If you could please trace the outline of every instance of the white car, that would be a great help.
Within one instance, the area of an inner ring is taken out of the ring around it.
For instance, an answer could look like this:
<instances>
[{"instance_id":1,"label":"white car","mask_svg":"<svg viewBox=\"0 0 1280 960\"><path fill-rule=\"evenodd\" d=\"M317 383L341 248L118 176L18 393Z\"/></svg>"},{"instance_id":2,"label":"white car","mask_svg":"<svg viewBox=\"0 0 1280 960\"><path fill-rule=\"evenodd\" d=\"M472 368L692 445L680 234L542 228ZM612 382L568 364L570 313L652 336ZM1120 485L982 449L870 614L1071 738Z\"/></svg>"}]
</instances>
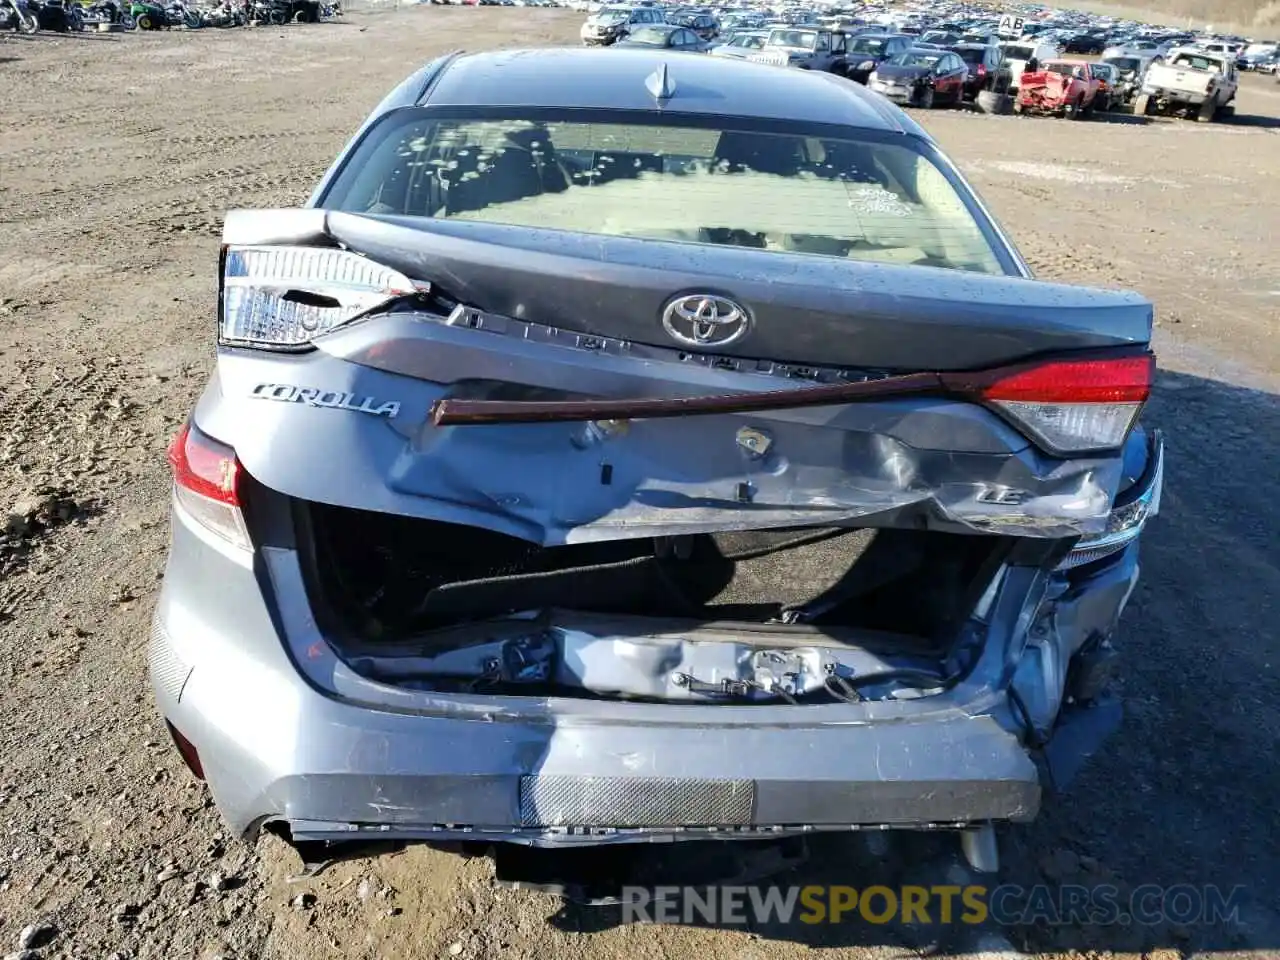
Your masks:
<instances>
[{"instance_id":1,"label":"white car","mask_svg":"<svg viewBox=\"0 0 1280 960\"><path fill-rule=\"evenodd\" d=\"M1242 50L1238 56L1238 64L1245 69L1255 70L1265 63L1274 64L1275 59L1280 51L1280 47L1275 43L1264 42L1262 43L1251 43Z\"/></svg>"},{"instance_id":2,"label":"white car","mask_svg":"<svg viewBox=\"0 0 1280 960\"><path fill-rule=\"evenodd\" d=\"M1119 57L1141 57L1153 60L1162 59L1172 46L1170 43L1151 40L1134 39L1122 44L1109 47L1103 51L1102 58Z\"/></svg>"},{"instance_id":3,"label":"white car","mask_svg":"<svg viewBox=\"0 0 1280 960\"><path fill-rule=\"evenodd\" d=\"M1062 56L1062 49L1053 41L1032 39L1024 41L1006 41L999 44L1010 73L1010 91L1016 90L1019 86L1021 76L1029 60L1033 58L1042 63Z\"/></svg>"},{"instance_id":4,"label":"white car","mask_svg":"<svg viewBox=\"0 0 1280 960\"><path fill-rule=\"evenodd\" d=\"M711 48L708 53L713 56L743 59L764 47L770 35L770 30L738 30L730 34L725 41Z\"/></svg>"}]
</instances>

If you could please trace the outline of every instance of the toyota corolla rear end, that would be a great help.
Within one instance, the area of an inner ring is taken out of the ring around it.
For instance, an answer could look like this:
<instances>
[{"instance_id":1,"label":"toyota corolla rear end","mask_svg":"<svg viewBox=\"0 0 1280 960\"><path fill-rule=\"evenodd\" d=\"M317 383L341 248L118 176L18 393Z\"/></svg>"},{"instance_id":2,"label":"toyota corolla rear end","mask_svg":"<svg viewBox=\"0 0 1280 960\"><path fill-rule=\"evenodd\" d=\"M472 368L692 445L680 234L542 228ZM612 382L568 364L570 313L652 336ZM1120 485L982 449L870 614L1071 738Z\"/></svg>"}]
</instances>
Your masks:
<instances>
[{"instance_id":1,"label":"toyota corolla rear end","mask_svg":"<svg viewBox=\"0 0 1280 960\"><path fill-rule=\"evenodd\" d=\"M664 110L467 103L500 55L455 59L393 94L335 165L308 209L232 212L222 242L217 372L173 446L173 542L151 642L155 694L180 748L238 834L274 825L299 841L488 839L540 845L771 835L866 828L968 828L1036 815L1044 765L1063 778L1113 712L1104 693L1116 623L1137 577L1137 536L1159 502L1163 448L1136 423L1151 384L1150 304L1132 295L1035 283L952 166L912 123L847 83L799 74L764 81L780 100L847 102L850 125L711 111L716 84L737 92L762 69L703 57L669 72L654 53L567 54L559 72L621 71ZM532 83L557 53L506 55L504 83Z\"/></svg>"}]
</instances>

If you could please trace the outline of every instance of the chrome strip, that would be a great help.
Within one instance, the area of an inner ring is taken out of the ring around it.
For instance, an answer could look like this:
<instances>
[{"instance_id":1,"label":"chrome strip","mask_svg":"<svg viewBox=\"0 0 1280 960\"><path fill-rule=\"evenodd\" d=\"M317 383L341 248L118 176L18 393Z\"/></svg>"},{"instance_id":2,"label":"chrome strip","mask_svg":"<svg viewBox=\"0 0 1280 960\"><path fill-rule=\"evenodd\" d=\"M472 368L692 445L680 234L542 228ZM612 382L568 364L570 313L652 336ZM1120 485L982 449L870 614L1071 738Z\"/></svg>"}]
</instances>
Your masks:
<instances>
[{"instance_id":1,"label":"chrome strip","mask_svg":"<svg viewBox=\"0 0 1280 960\"><path fill-rule=\"evenodd\" d=\"M675 363L685 363L717 370L820 383L858 383L888 378L890 373L884 370L816 366L727 356L647 345L631 341L583 333L513 318L458 304L447 317L423 311L414 312L415 320L433 322L532 342L564 347L600 354Z\"/></svg>"}]
</instances>

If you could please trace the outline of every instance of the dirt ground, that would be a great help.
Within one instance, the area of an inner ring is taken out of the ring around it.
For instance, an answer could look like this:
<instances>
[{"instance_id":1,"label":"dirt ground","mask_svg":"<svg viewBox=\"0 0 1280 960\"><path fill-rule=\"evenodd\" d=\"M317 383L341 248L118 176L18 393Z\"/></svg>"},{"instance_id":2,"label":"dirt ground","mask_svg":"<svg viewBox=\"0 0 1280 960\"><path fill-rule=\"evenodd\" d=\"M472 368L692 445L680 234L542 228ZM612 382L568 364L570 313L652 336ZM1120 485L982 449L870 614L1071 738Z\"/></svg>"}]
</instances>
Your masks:
<instances>
[{"instance_id":1,"label":"dirt ground","mask_svg":"<svg viewBox=\"0 0 1280 960\"><path fill-rule=\"evenodd\" d=\"M572 42L581 15L551 11L422 7L317 26L155 35L3 38L0 47L0 503L0 725L0 954L16 950L28 924L36 956L99 958L508 957L789 958L820 948L844 958L967 954L984 946L977 933L857 924L724 930L622 923L610 910L565 907L549 896L494 885L492 862L418 848L393 857L341 864L310 880L290 882L299 861L279 840L249 846L225 834L201 787L186 775L152 707L144 673L148 623L165 556L168 489L164 447L212 369L216 249L226 208L296 204L379 97L420 62L451 47ZM1162 372L1148 418L1167 430L1171 461L1163 514L1146 539L1144 577L1125 618L1127 723L1084 775L1031 826L1003 831L1003 882L1245 885L1250 897L1237 925L1088 928L1032 926L1004 931L1015 946L1042 956L1280 956L1280 920L1269 905L1280 885L1280 837L1274 826L1280 775L1271 758L1280 732L1277 621L1280 586L1280 336L1280 85L1248 76L1231 125L1121 119L1072 122L938 112L922 118L975 183L1043 277L1139 288L1157 302ZM937 882L956 868L944 838L910 838L883 849L841 836L778 883Z\"/></svg>"}]
</instances>

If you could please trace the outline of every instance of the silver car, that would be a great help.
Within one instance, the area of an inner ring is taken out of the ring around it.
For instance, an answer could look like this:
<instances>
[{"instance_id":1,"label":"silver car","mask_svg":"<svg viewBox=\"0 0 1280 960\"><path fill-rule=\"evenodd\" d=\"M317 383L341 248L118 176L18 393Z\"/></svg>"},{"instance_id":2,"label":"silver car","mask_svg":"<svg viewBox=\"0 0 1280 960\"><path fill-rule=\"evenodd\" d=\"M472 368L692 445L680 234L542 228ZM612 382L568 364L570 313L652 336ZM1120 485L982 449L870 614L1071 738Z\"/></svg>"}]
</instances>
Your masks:
<instances>
[{"instance_id":1,"label":"silver car","mask_svg":"<svg viewBox=\"0 0 1280 960\"><path fill-rule=\"evenodd\" d=\"M708 51L712 56L743 59L764 47L769 37L771 30L738 30L730 33L723 42L719 42Z\"/></svg>"},{"instance_id":2,"label":"silver car","mask_svg":"<svg viewBox=\"0 0 1280 960\"><path fill-rule=\"evenodd\" d=\"M220 256L216 371L169 452L173 471L172 542L151 639L151 682L176 744L237 836L272 829L327 860L368 840L481 840L552 846L901 827L957 829L975 867L994 867L991 823L1036 816L1046 768L1060 785L1116 719L1106 680L1115 663L1115 626L1136 581L1139 534L1160 505L1163 444L1138 423L1153 375L1151 304L1138 295L1038 282L962 176L921 127L882 98L835 76L648 50L536 50L445 56L408 77L369 117L300 209L231 211Z\"/></svg>"}]
</instances>

